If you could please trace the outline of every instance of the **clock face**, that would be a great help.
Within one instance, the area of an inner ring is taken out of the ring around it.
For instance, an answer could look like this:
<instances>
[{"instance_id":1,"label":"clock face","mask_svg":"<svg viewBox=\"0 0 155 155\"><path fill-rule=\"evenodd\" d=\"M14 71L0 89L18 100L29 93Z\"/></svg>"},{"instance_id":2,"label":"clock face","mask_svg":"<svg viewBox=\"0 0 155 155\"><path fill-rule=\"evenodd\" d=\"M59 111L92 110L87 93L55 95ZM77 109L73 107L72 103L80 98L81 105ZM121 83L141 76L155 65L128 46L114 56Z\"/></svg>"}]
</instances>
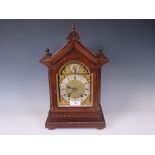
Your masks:
<instances>
[{"instance_id":1,"label":"clock face","mask_svg":"<svg viewBox=\"0 0 155 155\"><path fill-rule=\"evenodd\" d=\"M58 102L58 106L63 107L70 107L74 106L85 107L92 106L92 78L91 74L86 66L80 63L74 62L66 65L61 69L58 75L58 95L59 97Z\"/></svg>"}]
</instances>

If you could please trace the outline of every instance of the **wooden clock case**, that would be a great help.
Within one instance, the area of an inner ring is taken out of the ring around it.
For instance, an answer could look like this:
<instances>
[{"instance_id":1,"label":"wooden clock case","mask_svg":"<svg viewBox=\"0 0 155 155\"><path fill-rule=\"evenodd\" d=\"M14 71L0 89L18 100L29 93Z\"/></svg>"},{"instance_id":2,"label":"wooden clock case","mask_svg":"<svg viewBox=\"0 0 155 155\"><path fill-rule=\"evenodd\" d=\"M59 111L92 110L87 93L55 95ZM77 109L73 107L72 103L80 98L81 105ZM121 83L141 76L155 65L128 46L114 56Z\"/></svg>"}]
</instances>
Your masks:
<instances>
[{"instance_id":1,"label":"wooden clock case","mask_svg":"<svg viewBox=\"0 0 155 155\"><path fill-rule=\"evenodd\" d=\"M93 128L102 129L106 126L100 103L101 85L101 66L107 63L108 59L104 56L102 47L101 47L96 55L87 48L80 42L80 38L78 34L75 30L75 27L73 26L67 38L68 40L67 44L60 50L52 54L49 53L49 49L46 49L46 53L44 57L40 60L40 62L48 67L49 86L50 94L50 109L48 115L48 117L45 124L45 127L49 129L62 128ZM93 106L91 107L58 107L57 99L58 97L57 91L58 93L57 81L56 77L61 67L65 64L66 64L72 62L79 62L87 66L92 74L93 74Z\"/></svg>"}]
</instances>

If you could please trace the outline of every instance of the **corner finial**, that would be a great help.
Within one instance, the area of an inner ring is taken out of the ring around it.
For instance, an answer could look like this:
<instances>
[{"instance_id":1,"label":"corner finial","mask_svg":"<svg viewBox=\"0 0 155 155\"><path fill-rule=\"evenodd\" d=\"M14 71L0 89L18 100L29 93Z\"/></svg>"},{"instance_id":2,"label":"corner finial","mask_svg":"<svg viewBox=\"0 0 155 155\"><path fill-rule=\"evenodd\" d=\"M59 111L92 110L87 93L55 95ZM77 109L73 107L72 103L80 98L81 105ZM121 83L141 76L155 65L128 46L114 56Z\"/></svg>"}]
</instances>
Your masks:
<instances>
[{"instance_id":1,"label":"corner finial","mask_svg":"<svg viewBox=\"0 0 155 155\"><path fill-rule=\"evenodd\" d=\"M39 62L41 63L45 63L43 62L47 60L45 59L48 58L53 55L49 53L49 48L46 48L44 52L45 52L45 53L42 59L41 58Z\"/></svg>"},{"instance_id":2,"label":"corner finial","mask_svg":"<svg viewBox=\"0 0 155 155\"><path fill-rule=\"evenodd\" d=\"M47 57L53 55L49 53L49 48L46 48L45 51L45 56Z\"/></svg>"},{"instance_id":3,"label":"corner finial","mask_svg":"<svg viewBox=\"0 0 155 155\"><path fill-rule=\"evenodd\" d=\"M98 53L103 53L103 47L99 47L98 51L100 52Z\"/></svg>"},{"instance_id":4,"label":"corner finial","mask_svg":"<svg viewBox=\"0 0 155 155\"><path fill-rule=\"evenodd\" d=\"M97 55L98 57L99 58L104 56L103 51L103 47L99 47Z\"/></svg>"},{"instance_id":5,"label":"corner finial","mask_svg":"<svg viewBox=\"0 0 155 155\"><path fill-rule=\"evenodd\" d=\"M103 64L105 64L109 62L109 60L104 54L104 52L103 47L99 47L97 54L97 57L99 61Z\"/></svg>"},{"instance_id":6,"label":"corner finial","mask_svg":"<svg viewBox=\"0 0 155 155\"><path fill-rule=\"evenodd\" d=\"M49 49L47 47L45 50L46 55L47 54L49 54Z\"/></svg>"}]
</instances>

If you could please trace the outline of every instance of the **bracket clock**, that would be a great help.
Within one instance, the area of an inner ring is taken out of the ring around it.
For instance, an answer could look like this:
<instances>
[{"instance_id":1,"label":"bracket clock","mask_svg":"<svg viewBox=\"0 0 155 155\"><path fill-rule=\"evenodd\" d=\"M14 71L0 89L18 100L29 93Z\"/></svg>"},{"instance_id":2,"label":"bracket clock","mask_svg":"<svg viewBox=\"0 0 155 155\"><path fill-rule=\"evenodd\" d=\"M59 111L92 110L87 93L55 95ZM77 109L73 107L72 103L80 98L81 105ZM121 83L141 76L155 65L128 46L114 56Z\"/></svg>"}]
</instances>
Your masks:
<instances>
[{"instance_id":1,"label":"bracket clock","mask_svg":"<svg viewBox=\"0 0 155 155\"><path fill-rule=\"evenodd\" d=\"M93 128L102 129L106 126L105 122L100 103L100 97L101 91L100 93L101 83L101 66L107 63L108 59L104 56L102 47L100 48L96 55L81 43L79 35L75 30L75 26L71 26L70 32L67 37L67 44L60 50L52 54L49 53L49 49L45 50L46 54L44 56L39 62L47 66L48 70L49 83L50 97L50 108L46 122L45 127L49 129L62 128Z\"/></svg>"}]
</instances>

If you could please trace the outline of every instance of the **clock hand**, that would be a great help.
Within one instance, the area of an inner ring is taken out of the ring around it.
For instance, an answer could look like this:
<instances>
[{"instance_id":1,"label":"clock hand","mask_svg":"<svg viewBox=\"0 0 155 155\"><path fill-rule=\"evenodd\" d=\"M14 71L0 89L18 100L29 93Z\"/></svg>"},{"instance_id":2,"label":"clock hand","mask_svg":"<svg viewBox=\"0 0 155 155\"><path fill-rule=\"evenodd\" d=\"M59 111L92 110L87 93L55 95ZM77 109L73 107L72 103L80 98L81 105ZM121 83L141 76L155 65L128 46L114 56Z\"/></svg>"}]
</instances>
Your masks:
<instances>
[{"instance_id":1,"label":"clock hand","mask_svg":"<svg viewBox=\"0 0 155 155\"><path fill-rule=\"evenodd\" d=\"M69 86L66 87L69 89L75 89L73 88L72 88Z\"/></svg>"},{"instance_id":2,"label":"clock hand","mask_svg":"<svg viewBox=\"0 0 155 155\"><path fill-rule=\"evenodd\" d=\"M77 88L75 87L71 88L73 87L67 86L68 89L72 89L73 91L73 92L77 90Z\"/></svg>"},{"instance_id":3,"label":"clock hand","mask_svg":"<svg viewBox=\"0 0 155 155\"><path fill-rule=\"evenodd\" d=\"M73 92L77 91L77 89L78 88L74 87Z\"/></svg>"},{"instance_id":4,"label":"clock hand","mask_svg":"<svg viewBox=\"0 0 155 155\"><path fill-rule=\"evenodd\" d=\"M72 92L71 92L66 95L69 97L70 97L70 96Z\"/></svg>"},{"instance_id":5,"label":"clock hand","mask_svg":"<svg viewBox=\"0 0 155 155\"><path fill-rule=\"evenodd\" d=\"M66 88L71 89L71 93L70 91L67 95L69 98L70 96L74 91L74 88L72 88L69 86Z\"/></svg>"},{"instance_id":6,"label":"clock hand","mask_svg":"<svg viewBox=\"0 0 155 155\"><path fill-rule=\"evenodd\" d=\"M72 91L67 94L67 95L69 98L71 94L75 92L73 88Z\"/></svg>"},{"instance_id":7,"label":"clock hand","mask_svg":"<svg viewBox=\"0 0 155 155\"><path fill-rule=\"evenodd\" d=\"M76 91L77 91L77 88L75 87L71 88L73 87L67 86L67 88L73 90L66 95L69 97L70 97L70 95Z\"/></svg>"}]
</instances>

